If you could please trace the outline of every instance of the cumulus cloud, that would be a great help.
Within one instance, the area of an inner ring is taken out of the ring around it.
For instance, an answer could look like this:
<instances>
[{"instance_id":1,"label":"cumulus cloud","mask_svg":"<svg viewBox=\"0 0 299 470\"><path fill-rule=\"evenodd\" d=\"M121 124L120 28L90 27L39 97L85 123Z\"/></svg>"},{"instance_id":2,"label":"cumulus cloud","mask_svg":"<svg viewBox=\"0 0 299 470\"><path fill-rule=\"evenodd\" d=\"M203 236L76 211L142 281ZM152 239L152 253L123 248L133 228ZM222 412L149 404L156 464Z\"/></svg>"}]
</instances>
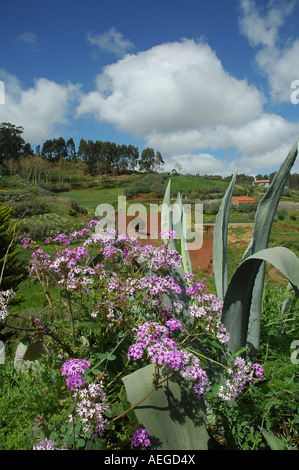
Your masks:
<instances>
[{"instance_id":1,"label":"cumulus cloud","mask_svg":"<svg viewBox=\"0 0 299 470\"><path fill-rule=\"evenodd\" d=\"M33 144L39 143L46 138L50 138L54 135L56 126L63 124L67 124L69 110L73 101L78 98L79 90L79 86L70 83L64 84L59 84L44 78L37 79L32 87L27 89L23 89L22 85L18 79L4 70L0 70L0 78L5 84L5 105L0 106L0 122L11 122L18 126L24 126L24 136L25 140Z\"/></svg>"},{"instance_id":2,"label":"cumulus cloud","mask_svg":"<svg viewBox=\"0 0 299 470\"><path fill-rule=\"evenodd\" d=\"M259 91L244 80L238 80L224 70L220 61L207 43L196 43L193 39L177 42L162 44L135 55L127 55L121 60L105 67L102 74L97 79L98 86L96 90L84 96L77 111L79 115L93 112L99 120L108 121L121 131L130 132L138 136L148 136L157 131L165 133L171 131L188 131L202 126L233 125L243 123L258 116L262 109L263 97Z\"/></svg>"},{"instance_id":3,"label":"cumulus cloud","mask_svg":"<svg viewBox=\"0 0 299 470\"><path fill-rule=\"evenodd\" d=\"M220 60L207 43L184 39L184 41L162 44L140 53L127 55L116 63L106 66L97 78L95 90L82 96L77 112L78 116L92 114L101 122L108 122L119 130L145 139L147 145L160 151L168 169L172 169L175 163L185 162L185 171L225 174L233 171L233 165L253 172L257 169L272 168L281 163L285 156L285 147L292 144L298 129L298 124L289 122L278 115L264 113L265 97L260 91L245 80L238 80L224 69ZM240 157L229 165L211 154L221 149L231 150L235 156L237 151Z\"/></svg>"},{"instance_id":4,"label":"cumulus cloud","mask_svg":"<svg viewBox=\"0 0 299 470\"><path fill-rule=\"evenodd\" d=\"M182 153L184 154L174 155L168 159L163 167L165 171L169 171L170 172L178 166L181 173L189 173L203 175L209 174L210 175L214 174L221 175L225 176L233 173L235 169L235 165L233 162L228 164L223 160L218 159L214 155L206 153Z\"/></svg>"},{"instance_id":5,"label":"cumulus cloud","mask_svg":"<svg viewBox=\"0 0 299 470\"><path fill-rule=\"evenodd\" d=\"M256 62L261 73L267 77L271 96L275 100L279 102L290 101L291 92L290 87L292 81L298 78L296 74L299 69L299 40L287 39L283 46L280 36L279 31L295 8L295 2L284 2L282 6L273 7L272 2L267 7L265 12L260 11L256 6L255 2L251 0L242 0L240 4L241 6L241 15L239 21L241 33L245 35L252 46L257 47Z\"/></svg>"},{"instance_id":6,"label":"cumulus cloud","mask_svg":"<svg viewBox=\"0 0 299 470\"><path fill-rule=\"evenodd\" d=\"M124 38L123 34L119 32L112 26L108 31L100 34L92 34L90 31L87 36L87 39L89 43L104 51L110 52L117 56L117 57L121 57L131 50L135 47L133 43L128 39Z\"/></svg>"}]
</instances>

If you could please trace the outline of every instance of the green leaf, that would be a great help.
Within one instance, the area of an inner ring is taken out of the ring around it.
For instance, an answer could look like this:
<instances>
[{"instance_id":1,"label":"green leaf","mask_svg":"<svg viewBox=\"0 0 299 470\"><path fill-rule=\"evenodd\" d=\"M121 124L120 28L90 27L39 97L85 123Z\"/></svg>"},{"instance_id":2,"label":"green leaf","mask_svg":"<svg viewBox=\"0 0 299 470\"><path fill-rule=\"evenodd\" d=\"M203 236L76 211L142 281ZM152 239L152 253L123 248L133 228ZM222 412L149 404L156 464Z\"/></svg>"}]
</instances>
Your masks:
<instances>
[{"instance_id":1,"label":"green leaf","mask_svg":"<svg viewBox=\"0 0 299 470\"><path fill-rule=\"evenodd\" d=\"M271 433L265 430L262 430L262 433L267 442L271 449L272 450L288 450L289 448L283 441L275 436Z\"/></svg>"},{"instance_id":2,"label":"green leaf","mask_svg":"<svg viewBox=\"0 0 299 470\"><path fill-rule=\"evenodd\" d=\"M138 420L148 431L151 437L152 446L152 450L207 450L208 436L204 421L205 415L204 403L196 398L192 387L192 383L185 381L178 382L170 377L162 383L160 387L149 394L153 387L153 377L155 365L148 365L123 378L129 402L134 405L147 395L149 396L137 406L134 410ZM166 374L161 377L166 378Z\"/></svg>"},{"instance_id":3,"label":"green leaf","mask_svg":"<svg viewBox=\"0 0 299 470\"><path fill-rule=\"evenodd\" d=\"M247 347L242 347L240 348L233 353L232 357L234 357L238 356L247 351Z\"/></svg>"},{"instance_id":4,"label":"green leaf","mask_svg":"<svg viewBox=\"0 0 299 470\"><path fill-rule=\"evenodd\" d=\"M265 271L265 261L269 261L276 267L276 261L279 264L278 269L283 269L283 272L289 279L291 267L287 267L283 266L283 258L279 255L279 263L276 256L272 259L253 257L254 254L258 254L267 249L268 242L275 213L290 170L293 165L298 153L298 137L297 137L285 160L276 174L266 194L259 204L255 217L255 224L253 234L251 240L243 257L242 262L235 272L230 282L225 295L223 313L223 322L231 335L230 347L232 352L239 348L247 345L250 355L255 355L259 349L260 331L260 323L262 299ZM292 283L297 294L298 284ZM246 264L247 259L251 261ZM285 272L283 268L287 268Z\"/></svg>"},{"instance_id":5,"label":"green leaf","mask_svg":"<svg viewBox=\"0 0 299 470\"><path fill-rule=\"evenodd\" d=\"M181 200L180 193L178 193L177 197L174 211L173 216L175 221L178 225L178 231L181 241L180 245L180 249L182 257L184 272L187 273L192 273L192 267L189 253L187 248L186 237L185 238L186 230L186 218L184 208Z\"/></svg>"},{"instance_id":6,"label":"green leaf","mask_svg":"<svg viewBox=\"0 0 299 470\"><path fill-rule=\"evenodd\" d=\"M77 447L81 447L80 448L85 446L85 439L81 438L77 441Z\"/></svg>"},{"instance_id":7,"label":"green leaf","mask_svg":"<svg viewBox=\"0 0 299 470\"><path fill-rule=\"evenodd\" d=\"M27 349L24 355L24 360L33 361L34 361L48 354L48 351L46 347L41 341L37 341L37 342L30 344Z\"/></svg>"},{"instance_id":8,"label":"green leaf","mask_svg":"<svg viewBox=\"0 0 299 470\"><path fill-rule=\"evenodd\" d=\"M259 203L255 217L255 223L252 238L243 257L243 261L255 253L267 248L273 221L281 196L286 184L289 173L296 159L298 151L298 136L287 156L273 179L272 183L264 197ZM254 350L257 351L259 346L260 330L260 321L265 272L265 263L263 262L260 266L255 278L255 283L253 287L248 330L249 337L248 342L254 346Z\"/></svg>"},{"instance_id":9,"label":"green leaf","mask_svg":"<svg viewBox=\"0 0 299 470\"><path fill-rule=\"evenodd\" d=\"M164 196L161 213L161 231L167 231L172 230L172 222L170 208L171 204L170 193L171 184L171 180L169 180ZM169 241L166 237L162 237L164 243L167 244Z\"/></svg>"},{"instance_id":10,"label":"green leaf","mask_svg":"<svg viewBox=\"0 0 299 470\"><path fill-rule=\"evenodd\" d=\"M255 217L255 223L252 237L246 251L243 256L243 260L260 250L267 248L273 220L283 191L288 180L289 173L296 159L298 151L298 141L299 137L297 137L288 154L278 171L275 175L271 184L267 192L261 201L259 202Z\"/></svg>"},{"instance_id":11,"label":"green leaf","mask_svg":"<svg viewBox=\"0 0 299 470\"><path fill-rule=\"evenodd\" d=\"M217 296L223 299L227 288L227 241L228 227L229 213L231 204L231 200L235 184L237 173L237 169L236 169L229 186L223 198L217 214L214 228L213 243L213 267Z\"/></svg>"},{"instance_id":12,"label":"green leaf","mask_svg":"<svg viewBox=\"0 0 299 470\"><path fill-rule=\"evenodd\" d=\"M253 326L249 322L249 318L251 311L252 297L254 294L254 287L261 264L265 261L269 262L283 274L287 278L294 288L296 295L299 293L299 260L293 252L286 248L282 247L274 247L257 252L246 259L236 270L230 282L225 296L222 317L222 322L231 336L229 345L229 349L232 354L237 350L246 346L251 354L255 355L258 349L259 337L257 334L258 328L254 324L254 332L249 329Z\"/></svg>"},{"instance_id":13,"label":"green leaf","mask_svg":"<svg viewBox=\"0 0 299 470\"><path fill-rule=\"evenodd\" d=\"M105 450L106 448L106 443L105 439L98 439L94 440L89 440L86 445L86 450Z\"/></svg>"}]
</instances>

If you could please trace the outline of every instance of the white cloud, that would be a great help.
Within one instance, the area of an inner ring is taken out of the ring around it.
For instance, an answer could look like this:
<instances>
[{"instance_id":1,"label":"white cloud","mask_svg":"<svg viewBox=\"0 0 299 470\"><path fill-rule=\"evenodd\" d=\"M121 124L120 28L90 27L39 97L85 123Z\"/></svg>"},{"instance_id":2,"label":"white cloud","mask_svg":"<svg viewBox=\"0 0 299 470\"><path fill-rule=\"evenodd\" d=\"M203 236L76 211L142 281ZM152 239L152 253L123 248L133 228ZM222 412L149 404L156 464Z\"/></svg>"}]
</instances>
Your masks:
<instances>
[{"instance_id":1,"label":"white cloud","mask_svg":"<svg viewBox=\"0 0 299 470\"><path fill-rule=\"evenodd\" d=\"M263 17L261 13L256 6L256 3L252 0L241 0L240 4L242 13L239 21L241 32L248 37L250 44L254 46L261 45L271 48L275 46L279 37L278 32L279 28L284 22L286 18L291 12L294 6L294 2L284 3L283 9L274 7L269 3L269 7Z\"/></svg>"},{"instance_id":2,"label":"white cloud","mask_svg":"<svg viewBox=\"0 0 299 470\"><path fill-rule=\"evenodd\" d=\"M42 78L35 80L33 88L23 89L21 84L17 78L3 70L0 70L0 77L5 84L5 105L0 105L0 122L10 122L18 126L24 126L24 139L32 144L40 143L42 140L50 138L54 135L56 126L68 123L68 118L69 108L73 100L78 99L79 86L68 83L66 84L61 84Z\"/></svg>"},{"instance_id":3,"label":"white cloud","mask_svg":"<svg viewBox=\"0 0 299 470\"><path fill-rule=\"evenodd\" d=\"M284 46L281 45L279 30L285 23L287 19L294 9L296 2L284 2L282 6L274 7L271 2L264 14L258 10L254 1L250 0L241 0L241 16L239 21L241 33L247 37L251 45L258 48L256 55L256 62L261 73L267 77L271 95L274 100L279 102L290 102L291 91L290 86L292 81L298 78L299 62L299 39L295 40L288 38Z\"/></svg>"},{"instance_id":4,"label":"white cloud","mask_svg":"<svg viewBox=\"0 0 299 470\"><path fill-rule=\"evenodd\" d=\"M214 51L205 43L198 43L191 40L163 44L137 54L127 55L121 60L105 67L98 77L96 90L82 96L77 112L78 116L92 114L100 121L110 123L119 130L145 139L147 145L160 151L166 163L165 168L171 171L175 163L184 162L185 172L231 174L237 164L240 170L253 173L260 168L273 168L282 162L286 154L286 148L291 146L298 131L298 123L291 123L277 115L264 112L265 97L260 91L245 80L239 80L226 72ZM221 149L225 152L232 151L233 155L239 154L238 158L229 164L210 154Z\"/></svg>"},{"instance_id":5,"label":"white cloud","mask_svg":"<svg viewBox=\"0 0 299 470\"><path fill-rule=\"evenodd\" d=\"M101 34L93 34L89 32L87 36L87 39L90 44L95 46L102 50L110 52L114 54L118 57L121 57L131 50L135 47L133 43L128 39L124 38L123 34L119 32L112 26L109 30Z\"/></svg>"},{"instance_id":6,"label":"white cloud","mask_svg":"<svg viewBox=\"0 0 299 470\"><path fill-rule=\"evenodd\" d=\"M189 173L202 175L209 174L209 175L214 174L226 176L232 174L235 168L234 163L228 164L223 160L217 159L214 155L205 153L184 153L186 154L175 155L168 159L166 163L163 167L165 172L166 171L170 172L177 167L174 165L179 164L181 169L180 172L185 173Z\"/></svg>"},{"instance_id":7,"label":"white cloud","mask_svg":"<svg viewBox=\"0 0 299 470\"><path fill-rule=\"evenodd\" d=\"M121 60L105 67L102 74L98 78L98 89L83 97L77 114L94 113L98 119L111 123L119 130L132 133L138 136L150 136L153 132L188 131L202 126L233 125L243 123L258 116L262 109L263 97L259 91L244 80L237 80L223 69L222 64L208 44L198 43L192 40L162 44L137 54L127 55Z\"/></svg>"},{"instance_id":8,"label":"white cloud","mask_svg":"<svg viewBox=\"0 0 299 470\"><path fill-rule=\"evenodd\" d=\"M37 46L38 42L38 38L36 34L32 32L24 32L17 37L18 41L19 41L32 46Z\"/></svg>"}]
</instances>

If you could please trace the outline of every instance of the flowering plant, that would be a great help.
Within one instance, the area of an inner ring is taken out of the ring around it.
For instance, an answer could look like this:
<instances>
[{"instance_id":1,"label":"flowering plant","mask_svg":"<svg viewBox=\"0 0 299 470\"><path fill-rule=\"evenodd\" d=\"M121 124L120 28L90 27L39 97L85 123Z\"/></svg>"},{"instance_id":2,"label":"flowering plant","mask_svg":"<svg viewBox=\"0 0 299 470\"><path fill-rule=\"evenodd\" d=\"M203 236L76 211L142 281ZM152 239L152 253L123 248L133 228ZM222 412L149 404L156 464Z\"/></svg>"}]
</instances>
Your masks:
<instances>
[{"instance_id":1,"label":"flowering plant","mask_svg":"<svg viewBox=\"0 0 299 470\"><path fill-rule=\"evenodd\" d=\"M230 338L221 321L222 301L208 292L205 279L188 272L182 279L173 274L182 264L182 256L162 242L158 247L142 246L141 242L110 230L92 233L92 229L97 222L91 221L88 228L67 235L63 233L45 241L49 248L48 253L38 247L28 238L23 240L24 248L32 250L29 266L30 276L38 281L44 291L49 306L36 318L26 318L30 324L29 345L23 359L41 359L46 355L53 355L60 364L60 375L66 377L65 389L73 403L70 419L73 439L72 448L76 448L76 433L80 435L80 445L86 448L99 439L106 439L106 446L113 445L113 435L123 426L134 435L130 445L148 447L150 442L148 431L142 428L136 431L136 417L131 413L137 405L130 406L124 394L124 388L119 379L149 364L154 364L156 372L153 378L154 391L166 378L160 379L159 370L167 368L170 376L179 381L187 381L192 383L194 395L198 400L214 395L225 400L232 400L247 387L263 377L260 364L247 364L242 358L236 357L233 362L226 348ZM1 298L2 320L9 316L7 304L8 294L3 292ZM42 449L57 446L46 437L36 448ZM224 384L219 382L216 388L213 381L226 375L228 379ZM120 424L122 417L126 424ZM172 231L168 238L173 239Z\"/></svg>"}]
</instances>

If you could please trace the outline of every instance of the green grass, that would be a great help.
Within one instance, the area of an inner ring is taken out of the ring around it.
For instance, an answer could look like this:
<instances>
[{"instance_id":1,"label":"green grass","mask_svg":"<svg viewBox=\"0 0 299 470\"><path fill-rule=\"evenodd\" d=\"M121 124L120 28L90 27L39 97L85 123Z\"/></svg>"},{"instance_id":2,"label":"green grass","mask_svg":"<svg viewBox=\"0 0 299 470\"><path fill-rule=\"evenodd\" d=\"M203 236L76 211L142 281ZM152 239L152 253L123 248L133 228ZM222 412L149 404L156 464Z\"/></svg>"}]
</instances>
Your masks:
<instances>
[{"instance_id":1,"label":"green grass","mask_svg":"<svg viewBox=\"0 0 299 470\"><path fill-rule=\"evenodd\" d=\"M103 189L83 189L70 191L61 193L62 196L73 199L81 206L87 209L90 213L94 212L96 208L99 204L106 203L115 206L117 205L118 197L120 195L124 195L124 191L123 188L107 188Z\"/></svg>"},{"instance_id":2,"label":"green grass","mask_svg":"<svg viewBox=\"0 0 299 470\"><path fill-rule=\"evenodd\" d=\"M174 192L181 191L179 192L184 192L187 190L197 192L204 188L212 189L218 187L224 190L228 187L228 183L224 181L213 180L198 176L187 176L181 175L179 176L171 176L171 190ZM169 178L165 184L167 185Z\"/></svg>"}]
</instances>

